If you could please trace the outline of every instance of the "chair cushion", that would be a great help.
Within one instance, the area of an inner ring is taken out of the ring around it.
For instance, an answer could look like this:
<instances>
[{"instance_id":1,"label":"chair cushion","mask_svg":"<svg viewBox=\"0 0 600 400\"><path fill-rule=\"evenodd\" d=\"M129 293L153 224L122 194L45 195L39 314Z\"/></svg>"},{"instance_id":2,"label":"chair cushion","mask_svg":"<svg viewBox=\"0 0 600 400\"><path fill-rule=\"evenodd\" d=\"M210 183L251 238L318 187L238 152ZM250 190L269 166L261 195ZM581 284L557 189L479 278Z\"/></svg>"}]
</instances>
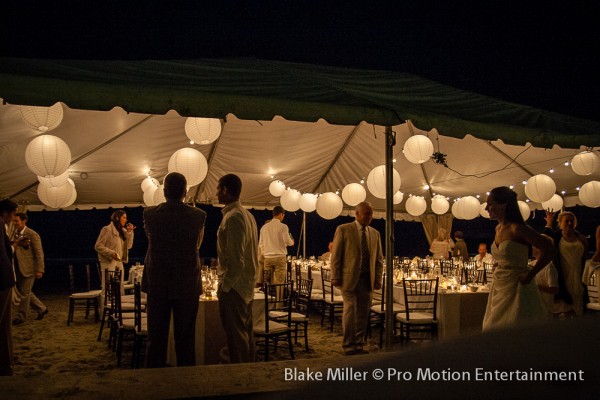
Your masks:
<instances>
[{"instance_id":1,"label":"chair cushion","mask_svg":"<svg viewBox=\"0 0 600 400\"><path fill-rule=\"evenodd\" d=\"M587 303L586 308L592 310L600 311L600 303L597 302L595 303L590 302L592 303Z\"/></svg>"},{"instance_id":2,"label":"chair cushion","mask_svg":"<svg viewBox=\"0 0 600 400\"><path fill-rule=\"evenodd\" d=\"M343 297L341 296L334 296L333 298L333 302L332 302L330 297L325 298L324 301L327 303L331 303L338 304L343 303Z\"/></svg>"},{"instance_id":3,"label":"chair cushion","mask_svg":"<svg viewBox=\"0 0 600 400\"><path fill-rule=\"evenodd\" d=\"M270 311L269 313L269 317L275 319L287 318L288 313L283 311Z\"/></svg>"},{"instance_id":4,"label":"chair cushion","mask_svg":"<svg viewBox=\"0 0 600 400\"><path fill-rule=\"evenodd\" d=\"M71 294L70 297L74 299L91 299L96 298L100 296L100 292L92 291L88 292L80 292Z\"/></svg>"},{"instance_id":5,"label":"chair cushion","mask_svg":"<svg viewBox=\"0 0 600 400\"><path fill-rule=\"evenodd\" d=\"M395 303L393 303L393 313L396 314L405 311L401 304ZM371 311L377 313L382 313L381 304L376 304L378 305L374 305L371 307ZM383 313L387 312L386 311L384 307Z\"/></svg>"},{"instance_id":6,"label":"chair cushion","mask_svg":"<svg viewBox=\"0 0 600 400\"><path fill-rule=\"evenodd\" d=\"M406 323L437 323L437 320L433 320L433 314L424 312L410 312L410 320L406 320L406 314L404 313L397 314L396 319L401 322Z\"/></svg>"},{"instance_id":7,"label":"chair cushion","mask_svg":"<svg viewBox=\"0 0 600 400\"><path fill-rule=\"evenodd\" d=\"M283 333L291 329L285 324L284 324L273 321L268 321L269 327L269 334L272 334ZM266 333L264 324L260 324L260 326L255 326L253 329L254 334L261 335L265 335Z\"/></svg>"}]
</instances>

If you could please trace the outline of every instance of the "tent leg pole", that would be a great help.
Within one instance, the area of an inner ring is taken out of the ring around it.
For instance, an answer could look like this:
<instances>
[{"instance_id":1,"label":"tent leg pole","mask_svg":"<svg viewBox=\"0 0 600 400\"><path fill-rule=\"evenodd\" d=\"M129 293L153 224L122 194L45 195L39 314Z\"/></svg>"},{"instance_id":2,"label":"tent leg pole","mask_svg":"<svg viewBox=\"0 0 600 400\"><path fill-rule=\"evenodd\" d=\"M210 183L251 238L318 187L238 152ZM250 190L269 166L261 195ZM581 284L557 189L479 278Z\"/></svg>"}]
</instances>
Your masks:
<instances>
[{"instance_id":1,"label":"tent leg pole","mask_svg":"<svg viewBox=\"0 0 600 400\"><path fill-rule=\"evenodd\" d=\"M303 258L306 259L306 212L303 211L302 233L303 237L302 236L303 246Z\"/></svg>"},{"instance_id":2,"label":"tent leg pole","mask_svg":"<svg viewBox=\"0 0 600 400\"><path fill-rule=\"evenodd\" d=\"M392 305L393 303L393 277L394 237L393 199L394 192L392 194L393 182L393 148L396 143L396 137L391 126L385 126L385 133L386 138L385 143L386 188L386 241L385 245L386 259L386 293L384 293L386 306L385 311L385 352L392 351L393 347L392 339L393 335L394 318Z\"/></svg>"}]
</instances>

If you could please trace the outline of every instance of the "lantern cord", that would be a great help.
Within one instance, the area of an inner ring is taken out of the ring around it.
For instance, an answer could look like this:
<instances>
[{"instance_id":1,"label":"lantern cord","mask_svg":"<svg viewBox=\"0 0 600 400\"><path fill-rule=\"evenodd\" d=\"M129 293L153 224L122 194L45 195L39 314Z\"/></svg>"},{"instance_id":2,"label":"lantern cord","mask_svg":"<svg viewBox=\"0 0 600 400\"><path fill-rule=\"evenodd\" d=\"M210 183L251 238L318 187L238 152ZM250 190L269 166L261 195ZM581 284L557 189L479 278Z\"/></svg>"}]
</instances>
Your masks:
<instances>
[{"instance_id":1,"label":"lantern cord","mask_svg":"<svg viewBox=\"0 0 600 400\"><path fill-rule=\"evenodd\" d=\"M523 150L513 158L511 160L508 164L503 167L496 170L491 171L484 174L463 174L460 172L452 168L446 164L446 168L447 168L453 172L454 172L463 177L470 177L483 178L506 169L511 165L516 162L517 158L519 157L533 146L531 144Z\"/></svg>"}]
</instances>

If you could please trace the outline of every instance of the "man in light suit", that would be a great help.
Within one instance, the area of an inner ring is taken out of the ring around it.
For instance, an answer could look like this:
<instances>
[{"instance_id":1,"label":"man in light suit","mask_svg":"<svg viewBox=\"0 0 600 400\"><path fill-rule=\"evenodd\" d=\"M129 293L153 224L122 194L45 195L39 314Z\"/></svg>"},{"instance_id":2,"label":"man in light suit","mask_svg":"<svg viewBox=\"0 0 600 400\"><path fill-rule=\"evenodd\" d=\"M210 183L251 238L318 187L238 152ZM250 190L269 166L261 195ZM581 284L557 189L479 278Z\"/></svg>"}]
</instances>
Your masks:
<instances>
[{"instance_id":1,"label":"man in light suit","mask_svg":"<svg viewBox=\"0 0 600 400\"><path fill-rule=\"evenodd\" d=\"M0 234L0 376L9 376L13 375L13 355L12 332L11 318L12 310L11 306L12 300L12 290L15 283L14 276L14 272L11 260L13 255L12 247L8 236L6 233L6 225L13 221L17 210L17 204L9 199L4 199L0 201Z\"/></svg>"},{"instance_id":2,"label":"man in light suit","mask_svg":"<svg viewBox=\"0 0 600 400\"><path fill-rule=\"evenodd\" d=\"M206 214L203 210L182 203L186 192L186 179L182 174L174 172L166 176L164 182L164 191L166 202L154 207L148 207L144 212L144 226L148 241L148 245L142 282L142 290L147 293L148 340L147 344L146 367L151 368L165 367L171 314L173 314L175 346L178 366L195 365L195 329L199 298L201 292L199 250L203 237Z\"/></svg>"},{"instance_id":3,"label":"man in light suit","mask_svg":"<svg viewBox=\"0 0 600 400\"><path fill-rule=\"evenodd\" d=\"M21 296L21 301L18 310L17 316L12 322L13 325L19 325L24 323L27 319L30 304L33 310L37 312L37 320L41 320L48 312L47 308L37 297L32 291L35 280L42 278L45 270L44 257L42 246L41 239L38 233L26 226L28 219L26 213L16 213L14 220L15 231L11 239L14 247L15 256L14 260L17 285L17 289Z\"/></svg>"},{"instance_id":4,"label":"man in light suit","mask_svg":"<svg viewBox=\"0 0 600 400\"><path fill-rule=\"evenodd\" d=\"M383 268L383 258L381 241L378 231L369 226L372 220L373 209L369 202L362 202L355 207L355 222L340 225L335 232L331 257L331 268L332 284L341 289L344 304L342 321L343 333L343 349L346 355L362 354L369 353L362 347L364 346L373 289L381 289L381 280Z\"/></svg>"}]
</instances>

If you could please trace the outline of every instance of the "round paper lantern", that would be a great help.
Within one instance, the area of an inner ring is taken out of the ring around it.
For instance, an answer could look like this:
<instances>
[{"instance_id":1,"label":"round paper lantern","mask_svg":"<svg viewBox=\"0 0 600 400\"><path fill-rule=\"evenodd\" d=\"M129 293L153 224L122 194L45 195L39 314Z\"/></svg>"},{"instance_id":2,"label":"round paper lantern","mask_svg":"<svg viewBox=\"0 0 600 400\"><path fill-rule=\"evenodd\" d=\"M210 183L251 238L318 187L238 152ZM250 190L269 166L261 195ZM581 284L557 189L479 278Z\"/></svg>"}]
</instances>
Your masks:
<instances>
[{"instance_id":1,"label":"round paper lantern","mask_svg":"<svg viewBox=\"0 0 600 400\"><path fill-rule=\"evenodd\" d=\"M332 192L328 192L323 194L317 199L316 208L317 213L323 218L328 220L333 219L339 216L342 211L343 207L343 202L341 198L336 194Z\"/></svg>"},{"instance_id":2,"label":"round paper lantern","mask_svg":"<svg viewBox=\"0 0 600 400\"><path fill-rule=\"evenodd\" d=\"M61 206L61 208L65 208L71 206L75 201L77 197L77 193L75 188L73 184L73 189L72 191L71 198L65 203Z\"/></svg>"},{"instance_id":3,"label":"round paper lantern","mask_svg":"<svg viewBox=\"0 0 600 400\"><path fill-rule=\"evenodd\" d=\"M302 210L306 212L310 212L315 211L316 207L317 200L317 196L315 194L309 193L305 193L303 194L302 194L299 201L299 205Z\"/></svg>"},{"instance_id":4,"label":"round paper lantern","mask_svg":"<svg viewBox=\"0 0 600 400\"><path fill-rule=\"evenodd\" d=\"M149 176L142 181L141 186L142 191L145 192L152 188L156 188L159 184L158 180Z\"/></svg>"},{"instance_id":5,"label":"round paper lantern","mask_svg":"<svg viewBox=\"0 0 600 400\"><path fill-rule=\"evenodd\" d=\"M556 186L554 181L548 176L543 174L539 174L532 177L528 180L525 186L525 193L529 199L535 202L542 203L549 200L555 194L556 190Z\"/></svg>"},{"instance_id":6,"label":"round paper lantern","mask_svg":"<svg viewBox=\"0 0 600 400\"><path fill-rule=\"evenodd\" d=\"M600 181L591 181L583 185L582 185L579 191L579 198L584 205L590 207L595 208L600 206Z\"/></svg>"},{"instance_id":7,"label":"round paper lantern","mask_svg":"<svg viewBox=\"0 0 600 400\"><path fill-rule=\"evenodd\" d=\"M528 204L529 203L527 203L523 201L518 201L518 206L524 221L528 220L531 214L531 210Z\"/></svg>"},{"instance_id":8,"label":"round paper lantern","mask_svg":"<svg viewBox=\"0 0 600 400\"><path fill-rule=\"evenodd\" d=\"M367 180L367 186L372 195L376 197L381 199L385 199L386 187L385 182L386 182L385 178L386 170L385 165L381 165L372 169L368 175ZM401 183L401 178L399 173L393 168L393 174L392 193L396 193L400 189Z\"/></svg>"},{"instance_id":9,"label":"round paper lantern","mask_svg":"<svg viewBox=\"0 0 600 400\"><path fill-rule=\"evenodd\" d=\"M543 203L542 204L543 209L546 210L553 212L556 212L561 210L563 206L563 201L562 197L557 194L554 194L551 199Z\"/></svg>"},{"instance_id":10,"label":"round paper lantern","mask_svg":"<svg viewBox=\"0 0 600 400\"><path fill-rule=\"evenodd\" d=\"M574 156L571 162L571 166L574 172L579 175L590 175L595 172L598 168L600 164L600 160L597 153L588 151L584 151Z\"/></svg>"},{"instance_id":11,"label":"round paper lantern","mask_svg":"<svg viewBox=\"0 0 600 400\"><path fill-rule=\"evenodd\" d=\"M397 204L396 205L401 203L403 199L403 192L399 191L398 191L394 194L393 199L393 204Z\"/></svg>"},{"instance_id":12,"label":"round paper lantern","mask_svg":"<svg viewBox=\"0 0 600 400\"><path fill-rule=\"evenodd\" d=\"M190 117L186 119L185 127L185 131L188 138L198 144L204 145L212 143L220 136L222 129L221 121L219 119L211 118L198 118Z\"/></svg>"},{"instance_id":13,"label":"round paper lantern","mask_svg":"<svg viewBox=\"0 0 600 400\"><path fill-rule=\"evenodd\" d=\"M47 132L57 127L61 122L63 118L63 109L61 103L57 103L50 107L26 106L21 106L20 109L22 118L27 125L31 128L41 132Z\"/></svg>"},{"instance_id":14,"label":"round paper lantern","mask_svg":"<svg viewBox=\"0 0 600 400\"><path fill-rule=\"evenodd\" d=\"M426 201L423 197L419 196L412 196L407 199L405 206L408 213L413 216L418 216L422 215L425 211L427 207Z\"/></svg>"},{"instance_id":15,"label":"round paper lantern","mask_svg":"<svg viewBox=\"0 0 600 400\"><path fill-rule=\"evenodd\" d=\"M362 185L358 183L351 183L346 185L342 191L342 198L346 204L351 206L355 206L362 202L366 199L366 191Z\"/></svg>"},{"instance_id":16,"label":"round paper lantern","mask_svg":"<svg viewBox=\"0 0 600 400\"><path fill-rule=\"evenodd\" d=\"M409 138L405 143L403 148L403 152L408 161L412 163L419 164L428 161L433 153L434 149L433 145L431 141L427 136L421 135L416 135Z\"/></svg>"},{"instance_id":17,"label":"round paper lantern","mask_svg":"<svg viewBox=\"0 0 600 400\"><path fill-rule=\"evenodd\" d=\"M269 186L269 191L273 196L278 197L282 195L285 192L286 188L285 184L281 181L279 180L273 180Z\"/></svg>"},{"instance_id":18,"label":"round paper lantern","mask_svg":"<svg viewBox=\"0 0 600 400\"><path fill-rule=\"evenodd\" d=\"M69 184L65 184L61 186L57 187L46 186L46 185L40 183L37 190L38 196L42 203L52 208L60 208L65 206L72 199L75 188Z\"/></svg>"},{"instance_id":19,"label":"round paper lantern","mask_svg":"<svg viewBox=\"0 0 600 400\"><path fill-rule=\"evenodd\" d=\"M68 182L69 178L69 172L67 169L66 171L59 175L60 176L50 177L45 177L39 176L37 177L39 182L47 186L53 187L57 187L62 186Z\"/></svg>"},{"instance_id":20,"label":"round paper lantern","mask_svg":"<svg viewBox=\"0 0 600 400\"><path fill-rule=\"evenodd\" d=\"M202 153L192 148L183 148L176 151L169 160L168 165L168 172L178 172L185 176L188 186L195 186L202 182L206 176L208 171L208 167L206 159Z\"/></svg>"},{"instance_id":21,"label":"round paper lantern","mask_svg":"<svg viewBox=\"0 0 600 400\"><path fill-rule=\"evenodd\" d=\"M292 189L288 189L281 195L280 199L280 203L282 207L286 210L291 212L296 211L300 208L299 199L300 201L301 194L298 190Z\"/></svg>"},{"instance_id":22,"label":"round paper lantern","mask_svg":"<svg viewBox=\"0 0 600 400\"><path fill-rule=\"evenodd\" d=\"M156 189L153 194L153 204L156 205L167 201L166 200L164 193L164 185L160 184Z\"/></svg>"},{"instance_id":23,"label":"round paper lantern","mask_svg":"<svg viewBox=\"0 0 600 400\"><path fill-rule=\"evenodd\" d=\"M67 144L61 139L52 135L42 135L33 139L27 146L25 154L25 158L28 168L34 173L39 176L46 177L55 177L64 173L69 167L71 160L71 153Z\"/></svg>"},{"instance_id":24,"label":"round paper lantern","mask_svg":"<svg viewBox=\"0 0 600 400\"><path fill-rule=\"evenodd\" d=\"M454 202L451 208L451 211L454 217L458 219L464 219L464 218L461 213L461 208L459 208L459 204L461 200L462 199L458 199L458 200Z\"/></svg>"},{"instance_id":25,"label":"round paper lantern","mask_svg":"<svg viewBox=\"0 0 600 400\"><path fill-rule=\"evenodd\" d=\"M450 206L449 203L445 197L441 195L435 195L432 199L431 207L433 212L436 214L440 215L445 214L448 210Z\"/></svg>"},{"instance_id":26,"label":"round paper lantern","mask_svg":"<svg viewBox=\"0 0 600 400\"><path fill-rule=\"evenodd\" d=\"M158 189L158 185L153 187L152 187L144 191L143 198L144 203L148 206L154 206L155 204L154 199L154 195L157 189Z\"/></svg>"},{"instance_id":27,"label":"round paper lantern","mask_svg":"<svg viewBox=\"0 0 600 400\"><path fill-rule=\"evenodd\" d=\"M460 199L457 203L457 211L461 218L467 220L471 220L479 216L480 210L480 204L476 197L471 196L467 196Z\"/></svg>"},{"instance_id":28,"label":"round paper lantern","mask_svg":"<svg viewBox=\"0 0 600 400\"><path fill-rule=\"evenodd\" d=\"M75 187L75 185L74 181L70 178L68 178L67 181L71 186Z\"/></svg>"},{"instance_id":29,"label":"round paper lantern","mask_svg":"<svg viewBox=\"0 0 600 400\"><path fill-rule=\"evenodd\" d=\"M487 202L485 202L481 204L480 209L480 215L485 218L489 219L490 217L490 216L487 210L486 211Z\"/></svg>"}]
</instances>

